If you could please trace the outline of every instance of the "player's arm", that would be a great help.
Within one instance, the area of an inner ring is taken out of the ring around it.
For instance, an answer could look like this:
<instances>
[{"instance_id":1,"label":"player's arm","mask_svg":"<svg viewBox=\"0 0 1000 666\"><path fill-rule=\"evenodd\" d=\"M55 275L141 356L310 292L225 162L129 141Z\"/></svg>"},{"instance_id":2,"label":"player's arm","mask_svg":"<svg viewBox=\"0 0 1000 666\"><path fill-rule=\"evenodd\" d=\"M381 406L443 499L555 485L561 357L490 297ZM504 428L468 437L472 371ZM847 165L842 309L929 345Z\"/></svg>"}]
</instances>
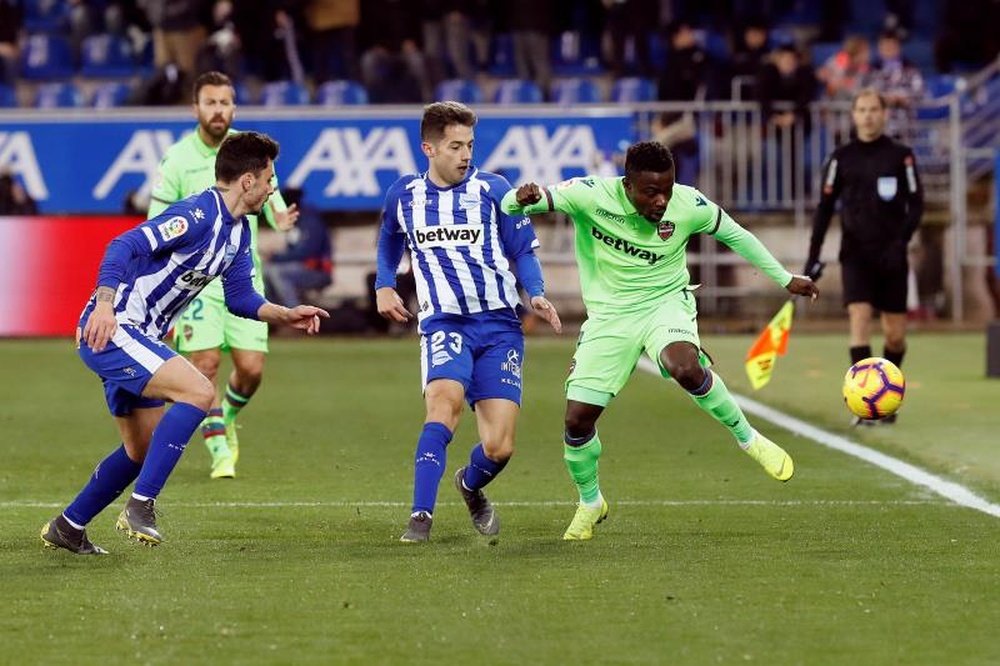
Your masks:
<instances>
[{"instance_id":1,"label":"player's arm","mask_svg":"<svg viewBox=\"0 0 1000 666\"><path fill-rule=\"evenodd\" d=\"M793 294L807 296L815 299L819 293L812 278L794 275L784 268L757 237L737 223L720 207L714 204L710 207L714 220L707 232L714 236L761 271L779 285Z\"/></svg>"},{"instance_id":2,"label":"player's arm","mask_svg":"<svg viewBox=\"0 0 1000 666\"><path fill-rule=\"evenodd\" d=\"M377 268L375 284L376 302L377 310L382 317L401 323L408 321L413 317L396 291L396 274L405 249L406 238L397 218L398 197L394 195L395 185L387 193L381 219L377 248Z\"/></svg>"},{"instance_id":3,"label":"player's arm","mask_svg":"<svg viewBox=\"0 0 1000 666\"><path fill-rule=\"evenodd\" d=\"M156 180L151 192L149 208L147 214L147 219L151 219L161 214L171 205L184 198L185 194L182 184L181 172L179 162L172 159L168 153L161 161L157 169Z\"/></svg>"},{"instance_id":4,"label":"player's arm","mask_svg":"<svg viewBox=\"0 0 1000 666\"><path fill-rule=\"evenodd\" d=\"M915 159L912 151L907 150L903 160L902 169L902 177L905 184L904 197L906 208L904 223L904 235L903 240L908 243L920 224L924 207L923 191L916 165Z\"/></svg>"},{"instance_id":5,"label":"player's arm","mask_svg":"<svg viewBox=\"0 0 1000 666\"><path fill-rule=\"evenodd\" d=\"M535 251L540 245L529 218L523 215L509 215L500 210L498 217L498 223L500 240L504 253L514 264L519 281L529 296L529 301L534 312L547 321L557 333L562 331L562 325L557 311L552 303L545 298L545 289L543 272ZM504 180L497 190L501 190L504 186L511 191L509 184Z\"/></svg>"},{"instance_id":6,"label":"player's arm","mask_svg":"<svg viewBox=\"0 0 1000 666\"><path fill-rule=\"evenodd\" d=\"M285 325L314 334L319 331L320 317L328 318L330 313L320 308L309 305L299 305L292 309L267 301L255 289L253 285L254 266L250 251L248 238L241 245L233 262L222 275L226 306L229 311L238 316L274 324Z\"/></svg>"},{"instance_id":7,"label":"player's arm","mask_svg":"<svg viewBox=\"0 0 1000 666\"><path fill-rule=\"evenodd\" d=\"M809 249L804 272L809 273L819 260L822 246L834 212L836 201L840 194L842 180L838 175L839 157L836 151L829 159L824 168L821 195L814 217Z\"/></svg>"},{"instance_id":8,"label":"player's arm","mask_svg":"<svg viewBox=\"0 0 1000 666\"><path fill-rule=\"evenodd\" d=\"M594 184L592 178L574 178L552 186L541 186L535 183L528 183L516 189L512 189L503 196L500 206L502 211L509 215L529 215L559 211L571 215L586 207L593 194Z\"/></svg>"}]
</instances>

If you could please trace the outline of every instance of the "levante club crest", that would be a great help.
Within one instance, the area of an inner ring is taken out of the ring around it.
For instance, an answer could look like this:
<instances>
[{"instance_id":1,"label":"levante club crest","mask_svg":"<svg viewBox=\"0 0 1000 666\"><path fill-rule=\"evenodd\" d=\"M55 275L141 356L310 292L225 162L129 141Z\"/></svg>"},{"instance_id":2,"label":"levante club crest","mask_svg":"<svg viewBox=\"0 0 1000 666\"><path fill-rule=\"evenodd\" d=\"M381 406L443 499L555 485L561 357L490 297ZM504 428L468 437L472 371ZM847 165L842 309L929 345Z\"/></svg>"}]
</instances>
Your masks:
<instances>
[{"instance_id":1,"label":"levante club crest","mask_svg":"<svg viewBox=\"0 0 1000 666\"><path fill-rule=\"evenodd\" d=\"M667 221L663 221L658 224L658 234L661 239L665 241L672 237L675 230L675 223Z\"/></svg>"}]
</instances>

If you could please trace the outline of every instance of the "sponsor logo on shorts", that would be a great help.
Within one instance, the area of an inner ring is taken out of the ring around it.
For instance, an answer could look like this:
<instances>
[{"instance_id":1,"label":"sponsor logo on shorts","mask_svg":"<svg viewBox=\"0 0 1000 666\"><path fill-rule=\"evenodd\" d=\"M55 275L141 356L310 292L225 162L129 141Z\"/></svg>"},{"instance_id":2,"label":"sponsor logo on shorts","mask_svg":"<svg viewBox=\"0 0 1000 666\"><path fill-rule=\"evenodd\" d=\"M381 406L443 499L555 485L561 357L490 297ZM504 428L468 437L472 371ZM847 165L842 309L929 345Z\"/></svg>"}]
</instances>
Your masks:
<instances>
[{"instance_id":1,"label":"sponsor logo on shorts","mask_svg":"<svg viewBox=\"0 0 1000 666\"><path fill-rule=\"evenodd\" d=\"M516 349L510 349L507 353L506 361L501 364L501 371L508 372L520 380L521 374L521 370L520 355Z\"/></svg>"},{"instance_id":2,"label":"sponsor logo on shorts","mask_svg":"<svg viewBox=\"0 0 1000 666\"><path fill-rule=\"evenodd\" d=\"M163 241L166 242L183 235L188 230L188 223L186 218L182 216L175 216L159 224L157 228Z\"/></svg>"},{"instance_id":3,"label":"sponsor logo on shorts","mask_svg":"<svg viewBox=\"0 0 1000 666\"><path fill-rule=\"evenodd\" d=\"M133 367L129 366L124 368L123 369L123 373L129 376L130 377L136 377L137 373L135 369Z\"/></svg>"},{"instance_id":4,"label":"sponsor logo on shorts","mask_svg":"<svg viewBox=\"0 0 1000 666\"><path fill-rule=\"evenodd\" d=\"M459 225L447 225L413 228L413 238L417 247L422 250L433 248L453 248L474 245L482 245L484 226L480 224L463 224Z\"/></svg>"},{"instance_id":5,"label":"sponsor logo on shorts","mask_svg":"<svg viewBox=\"0 0 1000 666\"><path fill-rule=\"evenodd\" d=\"M667 255L654 253L636 246L627 241L609 234L603 233L595 227L591 227L591 234L594 238L602 242L606 245L622 253L639 259L647 263L651 266L655 265L659 260L663 259Z\"/></svg>"},{"instance_id":6,"label":"sponsor logo on shorts","mask_svg":"<svg viewBox=\"0 0 1000 666\"><path fill-rule=\"evenodd\" d=\"M445 351L439 351L434 353L431 361L432 367L436 367L452 361L453 357Z\"/></svg>"}]
</instances>

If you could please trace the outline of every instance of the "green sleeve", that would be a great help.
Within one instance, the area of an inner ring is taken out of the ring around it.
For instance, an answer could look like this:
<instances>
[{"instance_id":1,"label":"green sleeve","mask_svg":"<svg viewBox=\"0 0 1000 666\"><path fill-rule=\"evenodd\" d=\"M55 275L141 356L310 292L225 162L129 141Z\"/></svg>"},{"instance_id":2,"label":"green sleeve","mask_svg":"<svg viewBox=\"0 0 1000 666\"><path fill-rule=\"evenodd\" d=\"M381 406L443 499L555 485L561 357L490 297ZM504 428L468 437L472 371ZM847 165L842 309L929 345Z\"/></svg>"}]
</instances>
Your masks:
<instances>
[{"instance_id":1,"label":"green sleeve","mask_svg":"<svg viewBox=\"0 0 1000 666\"><path fill-rule=\"evenodd\" d=\"M716 206L718 222L713 224L716 228L713 235L722 242L764 273L784 289L794 276L784 268L757 237L734 221L727 213L720 208Z\"/></svg>"},{"instance_id":2,"label":"green sleeve","mask_svg":"<svg viewBox=\"0 0 1000 666\"><path fill-rule=\"evenodd\" d=\"M594 181L588 177L569 179L553 186L541 187L542 197L539 202L525 206L520 206L516 199L516 189L512 189L506 193L501 202L501 208L507 215L534 214L558 211L571 215L587 207L587 202L591 201L594 195Z\"/></svg>"},{"instance_id":3,"label":"green sleeve","mask_svg":"<svg viewBox=\"0 0 1000 666\"><path fill-rule=\"evenodd\" d=\"M184 197L179 168L175 166L176 160L171 160L169 155L163 158L158 166L156 180L151 193L149 209L147 213L147 220L161 213L170 205L178 201Z\"/></svg>"}]
</instances>

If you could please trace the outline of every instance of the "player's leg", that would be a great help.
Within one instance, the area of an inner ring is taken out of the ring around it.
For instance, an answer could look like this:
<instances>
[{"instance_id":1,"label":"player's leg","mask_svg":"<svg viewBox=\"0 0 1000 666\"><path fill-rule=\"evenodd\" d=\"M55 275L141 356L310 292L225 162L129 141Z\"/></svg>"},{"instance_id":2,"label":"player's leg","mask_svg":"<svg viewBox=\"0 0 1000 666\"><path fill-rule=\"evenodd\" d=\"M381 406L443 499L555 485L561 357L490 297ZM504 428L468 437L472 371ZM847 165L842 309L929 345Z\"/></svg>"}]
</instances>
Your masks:
<instances>
[{"instance_id":1,"label":"player's leg","mask_svg":"<svg viewBox=\"0 0 1000 666\"><path fill-rule=\"evenodd\" d=\"M224 318L224 329L225 347L229 347L233 363L233 370L228 380L222 401L222 410L226 433L227 443L231 452L233 465L238 461L240 451L237 427L237 417L257 391L262 381L266 355L268 351L268 327L266 323L244 319L227 312Z\"/></svg>"},{"instance_id":2,"label":"player's leg","mask_svg":"<svg viewBox=\"0 0 1000 666\"><path fill-rule=\"evenodd\" d=\"M575 515L563 536L564 540L586 540L593 537L593 527L608 516L608 506L599 486L599 461L602 451L602 444L596 425L598 418L614 396L621 390L634 369L642 350L642 343L635 334L637 323L634 317L622 317L617 318L589 319L583 325L566 383L567 404L564 418L563 457L569 474L578 490L579 502Z\"/></svg>"},{"instance_id":3,"label":"player's leg","mask_svg":"<svg viewBox=\"0 0 1000 666\"><path fill-rule=\"evenodd\" d=\"M852 364L872 356L870 341L873 312L872 304L874 295L873 288L878 281L867 262L844 262L841 267L842 273L843 297L849 320L849 353Z\"/></svg>"},{"instance_id":4,"label":"player's leg","mask_svg":"<svg viewBox=\"0 0 1000 666\"><path fill-rule=\"evenodd\" d=\"M187 356L190 361L209 381L213 386L217 386L217 379L222 357L221 348L225 342L224 331L226 312L224 301L209 294L202 293L186 308L175 329L175 342L178 351ZM211 478L231 478L234 473L232 469L232 455L227 444L225 426L221 404L221 397L217 396L201 426L202 436L211 457Z\"/></svg>"},{"instance_id":5,"label":"player's leg","mask_svg":"<svg viewBox=\"0 0 1000 666\"><path fill-rule=\"evenodd\" d=\"M472 375L472 356L465 339L463 327L451 318L443 317L426 326L420 340L422 383L424 390L426 413L424 425L418 438L415 454L413 500L408 528L400 540L406 542L420 542L428 540L440 482L446 468L447 449L459 420L465 397L465 392Z\"/></svg>"},{"instance_id":6,"label":"player's leg","mask_svg":"<svg viewBox=\"0 0 1000 666\"><path fill-rule=\"evenodd\" d=\"M878 285L878 290L874 304L881 312L881 326L884 337L884 357L901 368L906 349L907 299L908 286L907 282L908 272L904 256L902 268L891 267L886 270Z\"/></svg>"}]
</instances>

